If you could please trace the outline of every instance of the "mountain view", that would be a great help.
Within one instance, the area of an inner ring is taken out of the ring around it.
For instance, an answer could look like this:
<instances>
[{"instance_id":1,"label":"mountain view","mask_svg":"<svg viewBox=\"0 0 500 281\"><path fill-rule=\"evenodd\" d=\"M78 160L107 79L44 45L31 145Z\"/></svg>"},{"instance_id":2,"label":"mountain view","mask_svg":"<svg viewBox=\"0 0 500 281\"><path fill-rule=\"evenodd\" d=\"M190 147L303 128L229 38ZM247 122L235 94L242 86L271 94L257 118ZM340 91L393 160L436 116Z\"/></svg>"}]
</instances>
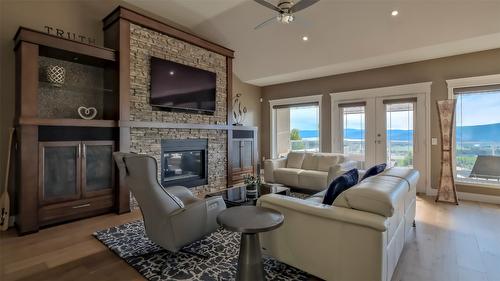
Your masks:
<instances>
[{"instance_id":1,"label":"mountain view","mask_svg":"<svg viewBox=\"0 0 500 281\"><path fill-rule=\"evenodd\" d=\"M500 122L495 124L469 126L457 127L456 137L458 141L474 142L472 141L481 142L500 142ZM402 130L392 130L388 132L390 132L392 136L391 139L396 140L408 140L408 134L412 134L412 131ZM363 133L364 135L364 130L352 129L346 129L346 139L362 139ZM318 130L300 130L300 137L305 139L310 138L317 138L319 134Z\"/></svg>"}]
</instances>

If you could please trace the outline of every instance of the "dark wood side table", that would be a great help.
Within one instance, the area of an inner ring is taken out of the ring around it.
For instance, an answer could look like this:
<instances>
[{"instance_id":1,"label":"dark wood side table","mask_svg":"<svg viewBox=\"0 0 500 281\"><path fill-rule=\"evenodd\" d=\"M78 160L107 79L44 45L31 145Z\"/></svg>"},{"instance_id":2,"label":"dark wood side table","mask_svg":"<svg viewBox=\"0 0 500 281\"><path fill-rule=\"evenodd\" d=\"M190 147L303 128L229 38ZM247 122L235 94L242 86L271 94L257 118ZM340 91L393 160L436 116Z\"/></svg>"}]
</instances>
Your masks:
<instances>
[{"instance_id":1,"label":"dark wood side table","mask_svg":"<svg viewBox=\"0 0 500 281\"><path fill-rule=\"evenodd\" d=\"M253 206L241 206L237 207L229 208L220 213L217 218L217 222L227 230L235 232L241 232L241 239L236 280L243 281L256 281L265 280L265 276L263 266L258 233L263 232L270 231L281 226L284 220L284 216L279 212L268 208Z\"/></svg>"}]
</instances>

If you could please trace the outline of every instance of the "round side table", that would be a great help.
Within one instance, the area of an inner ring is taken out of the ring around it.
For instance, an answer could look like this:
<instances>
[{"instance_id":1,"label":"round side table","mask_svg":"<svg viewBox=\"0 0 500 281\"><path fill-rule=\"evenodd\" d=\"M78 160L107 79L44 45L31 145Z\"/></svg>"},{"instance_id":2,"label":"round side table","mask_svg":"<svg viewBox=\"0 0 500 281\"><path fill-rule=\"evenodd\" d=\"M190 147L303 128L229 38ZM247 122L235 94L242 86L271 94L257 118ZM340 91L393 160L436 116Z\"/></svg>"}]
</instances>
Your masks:
<instances>
[{"instance_id":1,"label":"round side table","mask_svg":"<svg viewBox=\"0 0 500 281\"><path fill-rule=\"evenodd\" d=\"M265 280L265 276L263 266L259 238L258 233L272 230L281 226L284 220L284 216L279 212L268 208L253 206L241 206L237 207L229 208L220 213L217 218L218 223L227 230L235 232L241 232L241 238L236 281L256 281Z\"/></svg>"}]
</instances>

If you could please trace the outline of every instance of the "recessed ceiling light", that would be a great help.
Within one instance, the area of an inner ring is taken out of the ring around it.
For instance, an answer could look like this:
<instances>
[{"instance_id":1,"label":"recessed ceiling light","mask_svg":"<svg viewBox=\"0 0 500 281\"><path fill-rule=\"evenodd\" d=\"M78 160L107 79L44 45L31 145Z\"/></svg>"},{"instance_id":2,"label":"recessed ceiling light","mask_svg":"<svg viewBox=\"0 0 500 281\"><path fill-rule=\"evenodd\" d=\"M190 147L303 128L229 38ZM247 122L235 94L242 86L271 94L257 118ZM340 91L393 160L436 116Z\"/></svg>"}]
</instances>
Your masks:
<instances>
[{"instance_id":1,"label":"recessed ceiling light","mask_svg":"<svg viewBox=\"0 0 500 281\"><path fill-rule=\"evenodd\" d=\"M391 13L392 16L397 16L399 14L398 10L393 10Z\"/></svg>"},{"instance_id":2,"label":"recessed ceiling light","mask_svg":"<svg viewBox=\"0 0 500 281\"><path fill-rule=\"evenodd\" d=\"M308 41L309 40L308 36L303 36L302 39L304 41Z\"/></svg>"},{"instance_id":3,"label":"recessed ceiling light","mask_svg":"<svg viewBox=\"0 0 500 281\"><path fill-rule=\"evenodd\" d=\"M170 75L172 76L176 73L174 71L170 71L169 74Z\"/></svg>"}]
</instances>

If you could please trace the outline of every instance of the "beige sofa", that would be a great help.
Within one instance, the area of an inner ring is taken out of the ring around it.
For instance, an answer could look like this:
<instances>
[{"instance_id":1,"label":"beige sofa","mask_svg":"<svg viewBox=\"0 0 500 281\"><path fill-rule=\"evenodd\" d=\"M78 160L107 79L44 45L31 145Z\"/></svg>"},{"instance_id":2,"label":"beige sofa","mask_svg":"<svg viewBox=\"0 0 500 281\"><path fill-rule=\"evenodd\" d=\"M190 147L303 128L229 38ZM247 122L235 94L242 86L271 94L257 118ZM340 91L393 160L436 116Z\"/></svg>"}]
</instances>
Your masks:
<instances>
[{"instance_id":1,"label":"beige sofa","mask_svg":"<svg viewBox=\"0 0 500 281\"><path fill-rule=\"evenodd\" d=\"M270 232L260 234L261 244L264 252L278 260L326 280L344 281L361 280L390 281L405 243L409 239L415 217L416 189L419 173L415 170L400 168L391 168L379 175L368 178L342 193L334 202L332 206L321 204L325 191L319 193L305 200L281 195L265 195L258 200L257 205L274 209L283 213L285 220L281 227Z\"/></svg>"},{"instance_id":2,"label":"beige sofa","mask_svg":"<svg viewBox=\"0 0 500 281\"><path fill-rule=\"evenodd\" d=\"M316 153L290 152L286 158L270 159L264 161L264 180L269 183L279 183L287 186L318 191L325 190L333 179L349 169L355 168L357 164L355 161L348 161L343 154L331 153Z\"/></svg>"}]
</instances>

